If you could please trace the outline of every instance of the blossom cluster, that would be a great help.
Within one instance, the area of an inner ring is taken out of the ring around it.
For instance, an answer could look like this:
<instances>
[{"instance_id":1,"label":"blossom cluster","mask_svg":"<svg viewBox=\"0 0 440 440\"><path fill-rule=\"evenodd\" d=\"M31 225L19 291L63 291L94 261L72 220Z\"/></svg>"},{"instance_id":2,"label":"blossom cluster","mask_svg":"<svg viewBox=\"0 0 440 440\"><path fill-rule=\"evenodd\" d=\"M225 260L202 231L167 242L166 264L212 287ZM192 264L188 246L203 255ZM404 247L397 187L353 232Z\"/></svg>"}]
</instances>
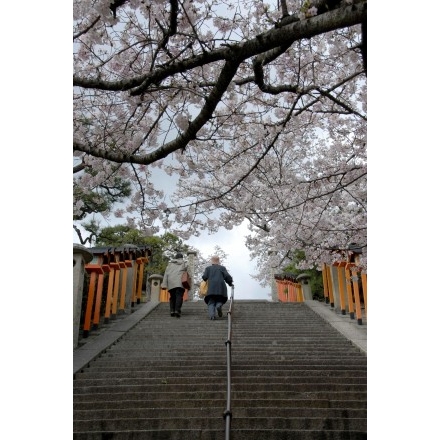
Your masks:
<instances>
[{"instance_id":1,"label":"blossom cluster","mask_svg":"<svg viewBox=\"0 0 440 440\"><path fill-rule=\"evenodd\" d=\"M253 0L167 2L163 1L129 1L112 11L110 0L74 0L74 217L78 222L98 213L115 216L151 233L160 229L166 220L170 230L184 239L203 230L230 229L245 222L249 223L248 248L259 263L261 283L268 282L269 249L276 251L276 265L288 263L295 248L305 250L304 268L335 259L334 249L345 249L351 242L363 246L362 264L366 267L367 202L366 181L366 79L359 47L362 38L359 14L353 7L353 25L347 25L347 12L337 29L330 32L317 20L310 20L314 33L303 38L297 34L305 27L301 21L319 14L316 6L296 1L286 3L293 18L285 24L276 6ZM157 181L158 169L169 177L168 181ZM168 206L173 214L166 218L164 211Z\"/></svg>"}]
</instances>

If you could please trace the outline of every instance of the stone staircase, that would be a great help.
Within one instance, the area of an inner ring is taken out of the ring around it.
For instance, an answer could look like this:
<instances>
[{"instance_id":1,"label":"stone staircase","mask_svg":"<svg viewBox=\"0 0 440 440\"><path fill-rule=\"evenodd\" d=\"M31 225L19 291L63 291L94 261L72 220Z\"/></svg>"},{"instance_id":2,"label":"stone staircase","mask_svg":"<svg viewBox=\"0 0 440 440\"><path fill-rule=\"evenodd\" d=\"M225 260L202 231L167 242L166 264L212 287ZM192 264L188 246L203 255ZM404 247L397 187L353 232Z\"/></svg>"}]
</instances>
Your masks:
<instances>
[{"instance_id":1,"label":"stone staircase","mask_svg":"<svg viewBox=\"0 0 440 440\"><path fill-rule=\"evenodd\" d=\"M223 318L212 322L208 318L205 304L201 301L184 303L182 318L169 317L168 304L162 303L100 356L73 377L73 440L214 440L225 439L225 423L223 416L226 406L227 377L226 364L227 313L229 302L225 305ZM253 301L234 301L231 351L232 355L232 401L231 440L300 440L343 439L358 440L367 438L367 356L304 303L277 303Z\"/></svg>"}]
</instances>

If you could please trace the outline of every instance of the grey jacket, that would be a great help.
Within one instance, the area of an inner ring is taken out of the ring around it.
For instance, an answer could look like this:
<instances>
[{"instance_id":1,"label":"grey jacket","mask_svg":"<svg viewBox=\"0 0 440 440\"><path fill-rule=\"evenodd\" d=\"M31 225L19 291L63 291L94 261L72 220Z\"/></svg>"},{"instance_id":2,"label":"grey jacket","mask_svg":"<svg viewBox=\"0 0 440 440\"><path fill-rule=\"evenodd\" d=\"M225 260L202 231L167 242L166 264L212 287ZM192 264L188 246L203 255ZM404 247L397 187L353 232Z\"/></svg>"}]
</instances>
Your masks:
<instances>
[{"instance_id":1,"label":"grey jacket","mask_svg":"<svg viewBox=\"0 0 440 440\"><path fill-rule=\"evenodd\" d=\"M168 291L174 288L179 287L183 288L181 280L182 273L187 270L187 265L183 259L171 259L168 264L165 271L162 282L161 287L167 289Z\"/></svg>"}]
</instances>

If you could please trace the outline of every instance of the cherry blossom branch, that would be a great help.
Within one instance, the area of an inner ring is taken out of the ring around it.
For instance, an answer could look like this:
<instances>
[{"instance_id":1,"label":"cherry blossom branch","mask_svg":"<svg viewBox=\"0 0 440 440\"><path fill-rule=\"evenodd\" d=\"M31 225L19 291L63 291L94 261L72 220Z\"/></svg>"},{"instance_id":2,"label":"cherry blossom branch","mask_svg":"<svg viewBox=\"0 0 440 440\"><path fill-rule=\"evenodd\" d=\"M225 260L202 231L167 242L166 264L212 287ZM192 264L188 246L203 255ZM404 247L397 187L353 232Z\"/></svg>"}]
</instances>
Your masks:
<instances>
[{"instance_id":1,"label":"cherry blossom branch","mask_svg":"<svg viewBox=\"0 0 440 440\"><path fill-rule=\"evenodd\" d=\"M240 61L276 48L280 46L290 45L299 39L308 38L337 29L361 23L367 13L367 1L363 1L356 5L349 5L305 20L301 20L288 25L265 32L248 41L229 45L225 48L218 49L195 56L158 69L155 71L138 77L116 81L107 81L96 78L82 78L75 74L73 78L73 85L79 87L113 91L125 91L130 90L133 96L143 93L153 84L158 84L165 79L171 76L191 69L222 60Z\"/></svg>"},{"instance_id":2,"label":"cherry blossom branch","mask_svg":"<svg viewBox=\"0 0 440 440\"><path fill-rule=\"evenodd\" d=\"M99 14L92 22L88 27L74 35L73 38L73 42L81 36L85 34L89 31L97 24L101 17Z\"/></svg>"},{"instance_id":3,"label":"cherry blossom branch","mask_svg":"<svg viewBox=\"0 0 440 440\"><path fill-rule=\"evenodd\" d=\"M347 113L355 114L357 116L366 121L367 119L366 117L351 107L335 97L328 91L326 91L321 88L317 88L316 90L318 90L321 94L329 99L347 111Z\"/></svg>"},{"instance_id":4,"label":"cherry blossom branch","mask_svg":"<svg viewBox=\"0 0 440 440\"><path fill-rule=\"evenodd\" d=\"M90 147L76 140L72 141L74 150L79 151L119 163L125 163L150 164L166 157L171 153L180 149L184 149L191 140L195 139L197 133L211 117L217 105L231 81L236 72L239 63L228 62L223 66L216 85L212 90L206 99L205 104L195 119L189 124L188 129L175 139L159 148L154 152L147 155L137 156L132 153L117 152Z\"/></svg>"}]
</instances>

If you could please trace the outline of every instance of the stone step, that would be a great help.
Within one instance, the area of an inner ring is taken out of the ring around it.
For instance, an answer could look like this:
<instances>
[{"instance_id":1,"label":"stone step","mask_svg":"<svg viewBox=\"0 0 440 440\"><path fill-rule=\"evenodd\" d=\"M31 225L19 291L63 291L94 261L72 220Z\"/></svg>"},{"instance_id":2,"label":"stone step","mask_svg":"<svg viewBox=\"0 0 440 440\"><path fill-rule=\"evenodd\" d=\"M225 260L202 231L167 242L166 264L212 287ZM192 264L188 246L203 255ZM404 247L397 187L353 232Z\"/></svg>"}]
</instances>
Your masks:
<instances>
[{"instance_id":1,"label":"stone step","mask_svg":"<svg viewBox=\"0 0 440 440\"><path fill-rule=\"evenodd\" d=\"M306 366L315 364L327 367L347 366L360 366L365 365L365 361L359 358L340 356L321 355L317 354L303 355L294 355L284 354L255 356L251 355L240 356L239 354L233 353L231 357L235 369L241 369L245 365L261 367L265 365L283 365L298 366L302 365ZM165 367L170 365L189 366L203 365L207 367L226 365L226 350L223 356L197 356L191 357L183 356L171 356L165 355L161 356L147 355L141 356L137 355L129 356L125 356L121 362L121 366L128 366L134 362L143 367L163 365ZM101 357L98 365L106 364L111 365L116 360L112 357Z\"/></svg>"},{"instance_id":2,"label":"stone step","mask_svg":"<svg viewBox=\"0 0 440 440\"><path fill-rule=\"evenodd\" d=\"M350 358L328 357L324 358L319 356L297 356L288 360L278 358L274 359L269 357L261 358L248 358L238 356L232 352L232 370L253 369L260 369L265 366L272 366L277 369L287 364L290 367L298 366L304 369L312 369L316 367L331 369L335 369L338 367L353 367L356 369L366 366L366 361L361 358L348 357ZM101 366L107 368L118 367L130 369L134 367L146 369L150 366L157 367L160 365L164 368L170 367L176 369L176 359L155 361L150 359L146 356L144 357L117 360L100 358L94 361L97 367ZM199 367L212 368L219 367L218 363L208 359L204 359L202 355L195 364L194 360L183 360L179 359L178 363L179 369L186 366L193 367L197 364ZM226 352L222 363L226 366Z\"/></svg>"},{"instance_id":3,"label":"stone step","mask_svg":"<svg viewBox=\"0 0 440 440\"><path fill-rule=\"evenodd\" d=\"M168 430L118 431L114 431L105 433L97 432L77 432L73 434L73 440L103 440L107 439L116 440L225 440L225 429L215 429L186 430L182 429L174 430L166 429ZM365 431L361 431L331 430L327 429L321 430L293 430L271 429L234 429L230 436L235 440L342 440L367 440L367 435Z\"/></svg>"},{"instance_id":4,"label":"stone step","mask_svg":"<svg viewBox=\"0 0 440 440\"><path fill-rule=\"evenodd\" d=\"M308 370L283 368L282 370L264 369L256 371L236 370L234 373L233 381L243 378L261 378L265 381L267 377L293 380L297 380L302 377L321 377L344 378L344 377L355 378L361 377L366 378L367 371L366 367L363 369L335 369L333 370L313 369ZM206 371L196 369L188 371L186 370L173 370L171 374L163 374L163 372L139 370L133 369L128 372L122 368L117 370L101 369L98 370L94 369L90 371L87 369L74 375L76 380L93 379L102 379L105 371L105 380L115 378L122 378L127 377L152 380L160 380L165 377L182 378L192 377L201 380L200 378L206 377ZM209 377L225 377L226 368L216 370L210 370Z\"/></svg>"},{"instance_id":5,"label":"stone step","mask_svg":"<svg viewBox=\"0 0 440 440\"><path fill-rule=\"evenodd\" d=\"M230 393L234 400L252 400L271 399L280 400L305 398L310 399L319 399L335 401L340 400L367 400L367 391L333 391L326 390L322 391L303 391L293 395L291 391L234 391ZM182 392L172 391L160 393L141 391L126 393L121 393L119 389L109 393L97 392L96 389L94 393L75 393L73 396L73 403L80 402L107 401L112 400L116 401L129 400L138 400L153 401L177 399L180 400L186 400L189 396L188 392ZM224 392L206 391L202 391L190 394L190 398L196 400L211 400L222 399L226 402L226 389Z\"/></svg>"},{"instance_id":6,"label":"stone step","mask_svg":"<svg viewBox=\"0 0 440 440\"><path fill-rule=\"evenodd\" d=\"M247 375L251 373L254 375L275 374L279 374L292 372L300 374L304 373L328 375L331 376L333 372L339 372L349 374L352 372L362 372L366 377L367 371L367 367L365 363L360 364L362 365L325 367L319 364L308 365L304 366L302 364L296 365L289 364L282 367L273 369L272 365L248 365L243 369L234 368L234 377L240 375ZM146 366L135 363L129 366L118 363L113 363L110 365L104 364L98 367L95 364L92 369L86 368L77 373L74 377L79 377L80 374L118 374L122 373L126 375L128 371L133 373L141 371L144 374L156 376L158 372L155 364ZM175 364L167 366L163 366L160 370L161 373L168 372L178 373L187 375L193 371L196 377L198 374L205 374L204 370L195 368L191 365L185 367L179 365L179 369L175 369ZM223 365L212 364L210 370L210 374L215 375L226 375L226 363Z\"/></svg>"},{"instance_id":7,"label":"stone step","mask_svg":"<svg viewBox=\"0 0 440 440\"><path fill-rule=\"evenodd\" d=\"M127 400L119 396L118 400L111 400L73 401L73 407L74 411L104 410L109 410L147 408L155 409L160 408L174 409L175 408L214 407L222 408L226 406L225 399L214 398L209 400L205 399L187 399L183 398L179 400L172 399L168 400ZM298 408L308 408L318 411L323 408L346 409L367 409L367 400L332 399L302 398L292 397L287 399L251 399L234 399L233 412L236 408L243 407L249 407L249 402L253 403L250 408Z\"/></svg>"},{"instance_id":8,"label":"stone step","mask_svg":"<svg viewBox=\"0 0 440 440\"><path fill-rule=\"evenodd\" d=\"M237 418L266 417L297 418L314 418L318 413L320 417L331 418L366 418L367 414L367 409L339 408L302 408L291 407L277 408L272 406L268 407L255 407L252 400L250 404L244 407L234 407L232 411L234 420ZM125 419L134 418L172 418L176 416L176 408L155 408L135 407L137 408L110 409L74 410L74 416L75 420ZM207 413L221 417L225 409L224 404L223 406L197 407L187 407L179 409L179 418L184 418L206 417Z\"/></svg>"},{"instance_id":9,"label":"stone step","mask_svg":"<svg viewBox=\"0 0 440 440\"><path fill-rule=\"evenodd\" d=\"M176 384L161 383L157 384L117 384L106 383L101 385L77 386L75 385L73 389L74 394L109 393L125 393L140 392L153 393L172 392L194 394L211 391L222 393L226 391L226 378L223 382L218 380L201 383L194 382L189 384L180 383ZM367 386L366 380L361 383L338 383L328 381L324 383L272 383L262 382L258 384L238 383L234 383L231 393L244 391L263 392L274 392L281 391L295 393L311 392L334 391L366 391Z\"/></svg>"},{"instance_id":10,"label":"stone step","mask_svg":"<svg viewBox=\"0 0 440 440\"><path fill-rule=\"evenodd\" d=\"M275 349L278 347L288 348L294 351L305 347L319 350L323 349L331 351L338 350L346 350L348 346L347 342L339 339L329 338L324 339L320 337L320 341L316 341L312 336L309 341L304 338L300 340L296 338L290 338L282 339L274 337L266 340L260 338L246 341L242 339L239 341L232 339L233 345L240 351L264 351L270 346ZM206 341L199 343L185 339L179 340L163 337L156 340L150 340L146 341L140 340L132 340L128 341L124 340L119 341L117 345L112 346L108 351L120 351L136 349L157 350L163 350L169 348L185 351L195 346L212 351L219 347L213 346L212 341ZM216 343L225 343L226 337L213 341Z\"/></svg>"},{"instance_id":11,"label":"stone step","mask_svg":"<svg viewBox=\"0 0 440 440\"><path fill-rule=\"evenodd\" d=\"M89 431L96 431L107 432L127 430L136 431L142 430L187 429L197 430L202 429L222 429L224 426L224 421L220 414L216 417L208 411L205 415L202 414L198 417L176 417L176 414L168 418L163 417L157 418L129 418L123 419L119 418L113 419L108 418L96 420L74 420L73 424L74 432ZM332 430L343 430L366 431L367 425L365 417L357 418L347 418L297 417L237 417L233 416L233 429L245 429L251 427L255 429L323 430L327 429Z\"/></svg>"},{"instance_id":12,"label":"stone step","mask_svg":"<svg viewBox=\"0 0 440 440\"><path fill-rule=\"evenodd\" d=\"M351 384L362 385L366 385L366 377L344 377L308 376L291 377L291 376L271 376L248 376L234 377L232 381L232 386L235 390L246 385L254 389L262 385L267 386L282 386L288 384L336 384L347 385ZM198 376L195 381L195 377L192 374L185 377L181 376L165 376L154 378L149 377L141 378L130 377L104 378L102 377L89 379L77 378L74 383L73 390L83 387L98 386L139 386L146 385L150 386L159 384L174 385L180 385L209 384L213 382L212 376ZM226 377L217 377L215 381L218 384L226 385Z\"/></svg>"},{"instance_id":13,"label":"stone step","mask_svg":"<svg viewBox=\"0 0 440 440\"><path fill-rule=\"evenodd\" d=\"M199 358L202 351L205 357L225 357L226 349L225 344L215 349L193 345L183 348L180 346L176 347L167 345L161 348L157 347L144 348L140 347L133 347L129 349L108 349L102 356L102 358L109 358L120 355L124 357L146 357L146 355L153 357L178 357ZM295 347L289 346L278 346L265 347L261 345L257 348L253 349L249 347L245 350L236 347L232 344L231 346L234 350L234 356L242 357L283 355L288 356L304 356L306 352L310 356L339 357L352 357L354 353L347 353L347 347L343 348L331 349L325 347L309 346L299 346Z\"/></svg>"}]
</instances>

